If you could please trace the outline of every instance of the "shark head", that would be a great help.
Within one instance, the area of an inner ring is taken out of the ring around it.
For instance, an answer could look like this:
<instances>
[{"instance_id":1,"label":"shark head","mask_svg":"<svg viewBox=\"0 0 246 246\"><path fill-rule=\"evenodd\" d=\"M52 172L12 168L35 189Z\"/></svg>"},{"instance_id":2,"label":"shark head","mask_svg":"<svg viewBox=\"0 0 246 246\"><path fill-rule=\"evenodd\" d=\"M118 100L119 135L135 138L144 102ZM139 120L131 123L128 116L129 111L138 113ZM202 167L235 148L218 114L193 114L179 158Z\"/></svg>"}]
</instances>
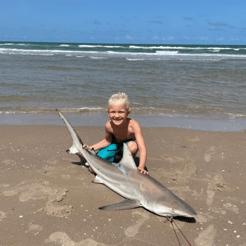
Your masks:
<instances>
[{"instance_id":1,"label":"shark head","mask_svg":"<svg viewBox=\"0 0 246 246\"><path fill-rule=\"evenodd\" d=\"M153 212L161 216L168 217L166 216L170 216L174 217L179 216L191 218L195 218L197 215L196 211L186 203L182 200L181 199L177 200L173 200L171 203L170 201L168 202L165 200L161 201L157 201L159 202L153 205L155 206L152 205L153 209Z\"/></svg>"}]
</instances>

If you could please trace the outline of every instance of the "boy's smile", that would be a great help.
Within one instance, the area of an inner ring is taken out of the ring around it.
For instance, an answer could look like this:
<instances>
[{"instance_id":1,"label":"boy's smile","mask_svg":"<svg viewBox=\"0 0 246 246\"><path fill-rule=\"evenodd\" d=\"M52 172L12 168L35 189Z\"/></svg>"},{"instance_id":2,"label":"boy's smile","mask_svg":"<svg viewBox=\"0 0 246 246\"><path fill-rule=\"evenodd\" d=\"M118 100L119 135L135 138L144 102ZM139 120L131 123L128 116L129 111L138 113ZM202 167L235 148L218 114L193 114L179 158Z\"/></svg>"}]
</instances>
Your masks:
<instances>
[{"instance_id":1,"label":"boy's smile","mask_svg":"<svg viewBox=\"0 0 246 246\"><path fill-rule=\"evenodd\" d=\"M109 117L112 123L118 126L125 122L130 112L130 110L126 108L125 104L119 103L120 104L111 103L113 104L109 105L108 110Z\"/></svg>"}]
</instances>

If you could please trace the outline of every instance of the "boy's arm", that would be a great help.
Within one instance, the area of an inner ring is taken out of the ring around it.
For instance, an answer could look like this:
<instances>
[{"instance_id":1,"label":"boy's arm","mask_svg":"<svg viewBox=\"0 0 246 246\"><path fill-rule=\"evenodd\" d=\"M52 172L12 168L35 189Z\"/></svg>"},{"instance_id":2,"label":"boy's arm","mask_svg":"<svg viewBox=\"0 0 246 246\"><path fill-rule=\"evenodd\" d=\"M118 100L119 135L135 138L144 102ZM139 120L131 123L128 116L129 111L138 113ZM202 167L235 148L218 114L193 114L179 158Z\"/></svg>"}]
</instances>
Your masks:
<instances>
[{"instance_id":1,"label":"boy's arm","mask_svg":"<svg viewBox=\"0 0 246 246\"><path fill-rule=\"evenodd\" d=\"M133 129L135 136L139 151L139 164L138 169L139 169L141 173L145 174L149 173L143 168L145 168L147 156L147 152L144 138L143 137L141 129L139 124L135 121L133 123Z\"/></svg>"},{"instance_id":2,"label":"boy's arm","mask_svg":"<svg viewBox=\"0 0 246 246\"><path fill-rule=\"evenodd\" d=\"M106 123L105 128L105 138L101 141L91 146L88 147L91 149L93 148L95 150L107 147L110 143L111 144L112 137L111 136L110 131L109 133L109 128L108 123Z\"/></svg>"}]
</instances>

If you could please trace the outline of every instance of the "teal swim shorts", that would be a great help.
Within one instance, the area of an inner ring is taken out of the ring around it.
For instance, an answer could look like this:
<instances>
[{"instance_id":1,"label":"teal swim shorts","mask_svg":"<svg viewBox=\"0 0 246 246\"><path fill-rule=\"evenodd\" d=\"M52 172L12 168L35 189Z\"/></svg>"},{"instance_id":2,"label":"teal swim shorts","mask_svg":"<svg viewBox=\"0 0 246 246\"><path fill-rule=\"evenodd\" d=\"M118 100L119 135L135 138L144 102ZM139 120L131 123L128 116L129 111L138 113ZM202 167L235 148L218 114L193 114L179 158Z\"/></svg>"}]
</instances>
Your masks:
<instances>
[{"instance_id":1,"label":"teal swim shorts","mask_svg":"<svg viewBox=\"0 0 246 246\"><path fill-rule=\"evenodd\" d=\"M115 160L116 155L122 157L123 153L123 144L117 144L113 143L108 146L99 150L97 154L100 157L109 161L110 162L114 162ZM126 143L126 144L132 140L124 142Z\"/></svg>"}]
</instances>

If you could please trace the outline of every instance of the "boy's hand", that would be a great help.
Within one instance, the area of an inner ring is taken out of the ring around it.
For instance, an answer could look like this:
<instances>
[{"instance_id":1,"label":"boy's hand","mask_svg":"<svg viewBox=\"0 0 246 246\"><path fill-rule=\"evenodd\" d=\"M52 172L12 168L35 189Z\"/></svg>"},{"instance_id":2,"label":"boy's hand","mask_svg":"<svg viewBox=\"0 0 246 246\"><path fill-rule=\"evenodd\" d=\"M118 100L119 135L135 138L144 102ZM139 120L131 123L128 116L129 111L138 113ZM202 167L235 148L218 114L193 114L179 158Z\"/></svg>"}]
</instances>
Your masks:
<instances>
[{"instance_id":1,"label":"boy's hand","mask_svg":"<svg viewBox=\"0 0 246 246\"><path fill-rule=\"evenodd\" d=\"M82 146L89 149L91 149L91 146L89 146L85 144Z\"/></svg>"},{"instance_id":2,"label":"boy's hand","mask_svg":"<svg viewBox=\"0 0 246 246\"><path fill-rule=\"evenodd\" d=\"M148 173L144 168L138 167L138 171L139 170L141 174L148 174Z\"/></svg>"}]
</instances>

